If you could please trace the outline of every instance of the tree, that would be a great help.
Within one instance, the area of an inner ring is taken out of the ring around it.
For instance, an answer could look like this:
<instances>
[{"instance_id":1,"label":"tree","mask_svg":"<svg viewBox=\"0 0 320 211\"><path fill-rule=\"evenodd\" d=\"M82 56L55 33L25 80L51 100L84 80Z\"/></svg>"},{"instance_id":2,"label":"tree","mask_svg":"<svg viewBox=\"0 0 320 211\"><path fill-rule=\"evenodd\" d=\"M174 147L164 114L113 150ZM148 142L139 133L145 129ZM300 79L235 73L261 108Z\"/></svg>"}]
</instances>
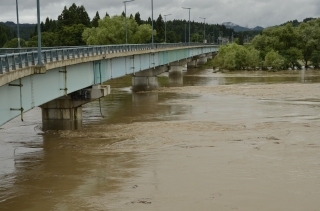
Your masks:
<instances>
[{"instance_id":1,"label":"tree","mask_svg":"<svg viewBox=\"0 0 320 211\"><path fill-rule=\"evenodd\" d=\"M44 32L42 33L41 34L41 46L44 47L48 47L61 46L61 41L60 43L59 35L57 33L51 32ZM37 47L38 45L38 36L33 36L28 42L28 47Z\"/></svg>"},{"instance_id":2,"label":"tree","mask_svg":"<svg viewBox=\"0 0 320 211\"><path fill-rule=\"evenodd\" d=\"M92 27L98 27L98 21L100 20L100 16L98 11L97 10L95 17L92 19L91 24Z\"/></svg>"},{"instance_id":3,"label":"tree","mask_svg":"<svg viewBox=\"0 0 320 211\"><path fill-rule=\"evenodd\" d=\"M246 64L252 69L254 69L261 66L261 63L260 52L254 48L249 46L248 51L246 55Z\"/></svg>"},{"instance_id":4,"label":"tree","mask_svg":"<svg viewBox=\"0 0 320 211\"><path fill-rule=\"evenodd\" d=\"M160 43L164 42L165 36L165 25L162 17L161 15L161 13L155 22L154 27L154 28L157 32L157 36L155 36L155 41L156 43Z\"/></svg>"},{"instance_id":5,"label":"tree","mask_svg":"<svg viewBox=\"0 0 320 211\"><path fill-rule=\"evenodd\" d=\"M140 13L138 12L136 13L134 18L138 25L141 25L142 23L142 21L140 17Z\"/></svg>"},{"instance_id":6,"label":"tree","mask_svg":"<svg viewBox=\"0 0 320 211\"><path fill-rule=\"evenodd\" d=\"M312 55L311 56L311 60L312 64L315 68L319 68L320 60L320 51L313 51Z\"/></svg>"},{"instance_id":7,"label":"tree","mask_svg":"<svg viewBox=\"0 0 320 211\"><path fill-rule=\"evenodd\" d=\"M69 8L65 7L64 8L61 14L61 15L58 16L58 26L60 30L63 26L70 26L76 24L82 24L87 27L89 27L91 26L91 22L88 14L86 11L86 10L83 5L79 6L77 6L74 2Z\"/></svg>"},{"instance_id":8,"label":"tree","mask_svg":"<svg viewBox=\"0 0 320 211\"><path fill-rule=\"evenodd\" d=\"M82 24L73 24L75 25L68 26L64 26L60 32L59 31L59 35L62 47L63 46L74 46L83 45L87 44L82 40L82 34L83 32L86 28L86 26Z\"/></svg>"},{"instance_id":9,"label":"tree","mask_svg":"<svg viewBox=\"0 0 320 211\"><path fill-rule=\"evenodd\" d=\"M122 44L126 42L125 37L126 39L126 34L124 22L124 18L121 14L121 16L106 17L99 21L99 26L96 28L89 28L85 29L82 35L83 39L87 45L95 45L118 44ZM148 25L143 24L139 26L134 19L127 18L128 34L128 43L145 43L149 41L151 37L152 32L152 28Z\"/></svg>"},{"instance_id":10,"label":"tree","mask_svg":"<svg viewBox=\"0 0 320 211\"><path fill-rule=\"evenodd\" d=\"M0 23L0 47L2 47L8 40L12 39L12 34L9 27L5 26L2 26Z\"/></svg>"},{"instance_id":11,"label":"tree","mask_svg":"<svg viewBox=\"0 0 320 211\"><path fill-rule=\"evenodd\" d=\"M308 62L311 60L313 51L319 49L320 45L320 36L319 38L320 30L320 18L316 20L313 20L309 21L306 23L301 23L297 29L299 34L298 40L298 47L301 49L302 53L303 61L306 67L308 67Z\"/></svg>"},{"instance_id":12,"label":"tree","mask_svg":"<svg viewBox=\"0 0 320 211\"><path fill-rule=\"evenodd\" d=\"M283 57L277 52L273 50L269 51L271 52L268 52L265 58L264 66L267 67L271 67L277 70L278 70L284 65L284 61L285 62Z\"/></svg>"},{"instance_id":13,"label":"tree","mask_svg":"<svg viewBox=\"0 0 320 211\"><path fill-rule=\"evenodd\" d=\"M77 8L77 15L80 20L81 21L76 24L82 24L87 27L90 27L91 25L91 23L90 18L83 5L81 5L81 6Z\"/></svg>"},{"instance_id":14,"label":"tree","mask_svg":"<svg viewBox=\"0 0 320 211\"><path fill-rule=\"evenodd\" d=\"M166 42L169 43L177 43L181 42L181 39L179 35L178 35L173 31L167 31L167 37Z\"/></svg>"},{"instance_id":15,"label":"tree","mask_svg":"<svg viewBox=\"0 0 320 211\"><path fill-rule=\"evenodd\" d=\"M14 39L9 40L4 44L3 48L17 48L18 46L18 38L14 38ZM24 39L20 39L20 46L23 47L27 47L27 45Z\"/></svg>"},{"instance_id":16,"label":"tree","mask_svg":"<svg viewBox=\"0 0 320 211\"><path fill-rule=\"evenodd\" d=\"M231 44L220 47L218 55L214 58L214 62L221 68L231 70L237 70L241 69L254 68L261 65L260 64L259 51L251 47L249 49L241 45L239 45L235 43Z\"/></svg>"}]
</instances>

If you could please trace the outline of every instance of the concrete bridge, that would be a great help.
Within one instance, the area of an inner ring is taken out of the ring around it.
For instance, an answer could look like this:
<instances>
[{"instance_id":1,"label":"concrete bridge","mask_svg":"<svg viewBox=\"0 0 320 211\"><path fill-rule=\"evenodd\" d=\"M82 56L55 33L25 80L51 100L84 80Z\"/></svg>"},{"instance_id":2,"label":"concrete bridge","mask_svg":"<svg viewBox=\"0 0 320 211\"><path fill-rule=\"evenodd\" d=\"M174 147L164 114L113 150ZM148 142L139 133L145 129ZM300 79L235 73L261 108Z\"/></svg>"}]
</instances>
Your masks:
<instances>
[{"instance_id":1,"label":"concrete bridge","mask_svg":"<svg viewBox=\"0 0 320 211\"><path fill-rule=\"evenodd\" d=\"M181 74L185 65L192 66L206 63L208 58L212 57L212 53L218 52L218 46L207 44L192 43L190 44L182 43L178 44L155 44L154 49L150 44L142 45L122 45L67 47L57 48L46 48L41 51L43 65L38 65L38 54L36 49L0 49L0 126L20 115L23 122L23 113L37 106L42 108L43 130L58 129L77 129L82 127L82 105L110 94L110 86L102 84L103 82L130 74L132 75L132 91L149 90L156 89L158 85L157 75L168 70L170 74Z\"/></svg>"}]
</instances>

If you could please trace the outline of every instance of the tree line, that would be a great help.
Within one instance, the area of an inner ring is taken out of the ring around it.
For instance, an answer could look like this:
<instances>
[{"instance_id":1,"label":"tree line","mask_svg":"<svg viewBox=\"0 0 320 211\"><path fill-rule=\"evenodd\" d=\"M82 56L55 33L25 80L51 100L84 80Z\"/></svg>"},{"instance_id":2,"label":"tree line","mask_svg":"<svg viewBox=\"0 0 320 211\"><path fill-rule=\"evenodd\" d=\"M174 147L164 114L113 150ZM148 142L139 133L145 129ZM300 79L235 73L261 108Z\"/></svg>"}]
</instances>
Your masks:
<instances>
[{"instance_id":1,"label":"tree line","mask_svg":"<svg viewBox=\"0 0 320 211\"><path fill-rule=\"evenodd\" d=\"M123 11L121 15L110 17L107 12L101 17L97 11L95 15L91 20L83 4L79 7L74 2L68 9L66 5L56 20L46 18L46 20L40 23L42 43L42 47L65 46L74 46L100 44L121 44L125 43L125 24L124 26L125 16ZM242 40L242 34L234 32L234 29L229 29L222 25L216 24L205 24L193 21L190 24L190 42L203 42L204 37L209 42L214 43L218 43L218 37L238 37ZM152 30L150 27L152 25L152 21L150 17L146 20L141 20L139 11L137 13L126 18L128 29L128 43L150 43ZM166 22L167 30L166 43L189 42L189 23L185 20L171 20ZM0 46L11 48L17 47L17 38L16 34L8 32L8 28L4 26L0 27ZM153 20L154 28L154 42L159 43L165 42L165 23L163 18L160 13L157 19ZM29 38L21 37L21 47L37 47L37 23L33 31L29 33ZM94 42L97 38L100 42ZM204 33L205 26L205 35Z\"/></svg>"},{"instance_id":2,"label":"tree line","mask_svg":"<svg viewBox=\"0 0 320 211\"><path fill-rule=\"evenodd\" d=\"M306 67L313 66L319 69L320 57L320 18L316 19L311 18L301 23L294 25L294 22L290 22L284 25L264 29L261 34L254 37L250 45L242 46L237 45L236 43L221 47L217 56L214 61L215 65L223 69L235 70L246 69L254 69L258 68L279 70L280 69L300 69L303 64Z\"/></svg>"}]
</instances>

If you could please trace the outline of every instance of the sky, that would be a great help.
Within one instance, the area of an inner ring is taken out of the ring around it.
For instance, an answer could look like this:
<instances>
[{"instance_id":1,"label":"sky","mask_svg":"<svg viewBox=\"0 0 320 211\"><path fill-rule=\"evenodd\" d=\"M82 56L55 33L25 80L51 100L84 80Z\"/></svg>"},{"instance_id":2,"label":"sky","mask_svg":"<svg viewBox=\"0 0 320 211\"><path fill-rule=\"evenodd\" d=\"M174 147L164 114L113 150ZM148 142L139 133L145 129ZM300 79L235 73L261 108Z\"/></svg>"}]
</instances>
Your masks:
<instances>
[{"instance_id":1,"label":"sky","mask_svg":"<svg viewBox=\"0 0 320 211\"><path fill-rule=\"evenodd\" d=\"M220 24L224 22L231 22L246 27L252 28L258 26L267 27L281 24L291 20L297 20L301 21L305 18L309 17L320 18L320 4L319 0L173 0L153 0L154 20L160 15L172 14L165 18L171 20L176 19L189 20L189 11L181 7L187 7L191 8L190 13L190 21L204 22L200 17L205 18L206 23L211 24ZM102 18L108 12L109 16L120 15L124 9L123 0L54 0L40 0L40 11L41 21L45 21L46 17L53 19L57 19L65 6L69 7L74 3L79 6L83 4L92 20L97 10ZM19 10L19 23L36 23L37 19L36 0L18 0ZM140 12L141 19L145 20L152 15L151 0L137 0L127 3L127 16ZM12 21L16 23L16 0L0 0L0 22Z\"/></svg>"}]
</instances>

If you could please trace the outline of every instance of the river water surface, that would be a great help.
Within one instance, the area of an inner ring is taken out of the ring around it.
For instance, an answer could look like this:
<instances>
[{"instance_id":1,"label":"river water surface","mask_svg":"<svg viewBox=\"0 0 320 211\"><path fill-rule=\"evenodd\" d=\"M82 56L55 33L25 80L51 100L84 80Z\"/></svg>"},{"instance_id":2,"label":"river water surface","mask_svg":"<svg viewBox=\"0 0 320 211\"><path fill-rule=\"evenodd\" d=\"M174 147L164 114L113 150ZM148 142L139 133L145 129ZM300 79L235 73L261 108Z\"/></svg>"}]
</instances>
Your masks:
<instances>
[{"instance_id":1,"label":"river water surface","mask_svg":"<svg viewBox=\"0 0 320 211\"><path fill-rule=\"evenodd\" d=\"M108 81L112 88L112 94L101 100L101 109L98 101L86 104L83 109L83 129L79 131L52 131L42 132L41 127L41 110L36 108L26 113L24 123L17 118L0 127L0 210L52 210L56 211L75 210L252 210L320 210L320 98L320 71L312 70L273 72L258 71L254 72L215 73L207 69L190 69L179 78L172 78L166 73L159 76L160 90L155 92L132 93L130 89L131 81L130 76Z\"/></svg>"}]
</instances>

